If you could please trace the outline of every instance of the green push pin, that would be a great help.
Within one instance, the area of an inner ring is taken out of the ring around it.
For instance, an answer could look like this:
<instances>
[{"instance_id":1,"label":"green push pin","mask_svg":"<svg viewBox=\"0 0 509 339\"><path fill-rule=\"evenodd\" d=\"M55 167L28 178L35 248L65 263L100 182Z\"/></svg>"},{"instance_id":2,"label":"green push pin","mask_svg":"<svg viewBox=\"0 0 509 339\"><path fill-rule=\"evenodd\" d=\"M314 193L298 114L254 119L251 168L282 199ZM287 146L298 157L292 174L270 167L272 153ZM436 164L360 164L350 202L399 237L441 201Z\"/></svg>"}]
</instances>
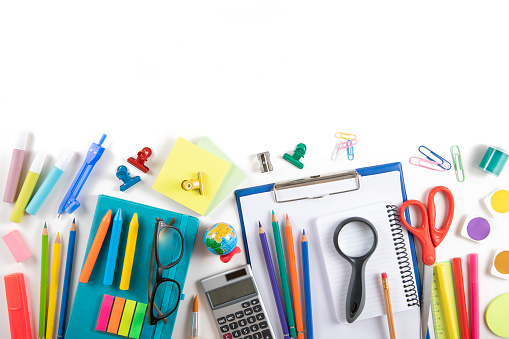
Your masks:
<instances>
[{"instance_id":1,"label":"green push pin","mask_svg":"<svg viewBox=\"0 0 509 339\"><path fill-rule=\"evenodd\" d=\"M301 143L299 143L296 147L295 151L294 152L292 156L287 153L284 154L283 158L287 161L300 169L304 168L304 164L299 161L301 157L304 157L307 148L305 144Z\"/></svg>"}]
</instances>

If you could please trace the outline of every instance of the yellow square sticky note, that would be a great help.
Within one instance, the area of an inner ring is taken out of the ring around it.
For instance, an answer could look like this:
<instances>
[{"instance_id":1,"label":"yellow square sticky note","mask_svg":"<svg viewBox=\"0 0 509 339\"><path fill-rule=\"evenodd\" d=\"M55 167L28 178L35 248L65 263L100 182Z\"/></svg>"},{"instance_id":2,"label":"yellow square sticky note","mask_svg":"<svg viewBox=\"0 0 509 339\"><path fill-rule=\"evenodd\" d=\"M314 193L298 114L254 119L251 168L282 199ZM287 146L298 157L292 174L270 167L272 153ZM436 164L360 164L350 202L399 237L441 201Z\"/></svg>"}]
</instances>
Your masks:
<instances>
[{"instance_id":1,"label":"yellow square sticky note","mask_svg":"<svg viewBox=\"0 0 509 339\"><path fill-rule=\"evenodd\" d=\"M181 204L202 215L206 213L207 209L217 192L231 165L230 163L184 139L179 137L164 164L152 188ZM204 188L205 194L201 195L199 190L186 191L181 186L183 181L188 180L198 180L198 171L203 173Z\"/></svg>"}]
</instances>

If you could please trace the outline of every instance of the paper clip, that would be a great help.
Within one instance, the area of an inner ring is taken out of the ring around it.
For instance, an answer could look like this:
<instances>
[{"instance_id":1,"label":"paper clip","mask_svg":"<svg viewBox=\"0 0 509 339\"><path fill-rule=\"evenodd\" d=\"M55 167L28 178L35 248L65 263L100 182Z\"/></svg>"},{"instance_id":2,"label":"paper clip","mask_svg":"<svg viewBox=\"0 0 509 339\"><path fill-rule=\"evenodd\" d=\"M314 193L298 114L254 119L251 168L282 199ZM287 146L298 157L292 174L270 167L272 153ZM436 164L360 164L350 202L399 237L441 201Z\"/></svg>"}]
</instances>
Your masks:
<instances>
[{"instance_id":1,"label":"paper clip","mask_svg":"<svg viewBox=\"0 0 509 339\"><path fill-rule=\"evenodd\" d=\"M450 149L453 160L454 169L455 169L456 178L458 182L463 182L465 179L465 177L461 155L459 147L457 145L453 145Z\"/></svg>"},{"instance_id":2,"label":"paper clip","mask_svg":"<svg viewBox=\"0 0 509 339\"><path fill-rule=\"evenodd\" d=\"M416 157L411 157L409 160L410 164L428 169L429 169L441 172L445 172L446 170L443 166L443 165L434 161L426 159L424 159Z\"/></svg>"},{"instance_id":3,"label":"paper clip","mask_svg":"<svg viewBox=\"0 0 509 339\"><path fill-rule=\"evenodd\" d=\"M338 138L347 140L352 139L350 140L357 139L355 134L352 134L340 132L336 132L335 135L336 138Z\"/></svg>"},{"instance_id":4,"label":"paper clip","mask_svg":"<svg viewBox=\"0 0 509 339\"><path fill-rule=\"evenodd\" d=\"M331 158L332 160L336 160L338 156L340 150L347 148L351 148L358 143L358 140L356 139L352 139L354 140L349 140L344 142L340 141L338 141L334 147L333 154L332 152Z\"/></svg>"},{"instance_id":5,"label":"paper clip","mask_svg":"<svg viewBox=\"0 0 509 339\"><path fill-rule=\"evenodd\" d=\"M441 167L447 170L451 169L452 165L446 160L442 157L425 146L421 145L418 149L420 153L424 155L427 159L436 163ZM425 150L425 151L421 150L421 148Z\"/></svg>"},{"instance_id":6,"label":"paper clip","mask_svg":"<svg viewBox=\"0 0 509 339\"><path fill-rule=\"evenodd\" d=\"M354 159L354 150L352 140L348 140L347 143L347 157L350 161Z\"/></svg>"}]
</instances>

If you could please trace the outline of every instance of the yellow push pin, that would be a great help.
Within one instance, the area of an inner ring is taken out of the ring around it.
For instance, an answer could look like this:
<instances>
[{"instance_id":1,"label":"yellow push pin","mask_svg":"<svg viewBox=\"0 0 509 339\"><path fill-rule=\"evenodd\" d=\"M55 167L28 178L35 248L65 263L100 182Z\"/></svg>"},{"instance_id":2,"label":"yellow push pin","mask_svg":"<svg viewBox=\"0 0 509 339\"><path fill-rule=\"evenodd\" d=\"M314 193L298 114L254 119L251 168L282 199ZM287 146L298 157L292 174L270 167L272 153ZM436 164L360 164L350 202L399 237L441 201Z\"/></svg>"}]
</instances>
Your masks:
<instances>
[{"instance_id":1,"label":"yellow push pin","mask_svg":"<svg viewBox=\"0 0 509 339\"><path fill-rule=\"evenodd\" d=\"M191 191L197 189L199 189L201 195L205 195L205 191L203 178L203 174L202 172L198 172L198 179L196 180L186 180L182 182L182 188L187 191Z\"/></svg>"}]
</instances>

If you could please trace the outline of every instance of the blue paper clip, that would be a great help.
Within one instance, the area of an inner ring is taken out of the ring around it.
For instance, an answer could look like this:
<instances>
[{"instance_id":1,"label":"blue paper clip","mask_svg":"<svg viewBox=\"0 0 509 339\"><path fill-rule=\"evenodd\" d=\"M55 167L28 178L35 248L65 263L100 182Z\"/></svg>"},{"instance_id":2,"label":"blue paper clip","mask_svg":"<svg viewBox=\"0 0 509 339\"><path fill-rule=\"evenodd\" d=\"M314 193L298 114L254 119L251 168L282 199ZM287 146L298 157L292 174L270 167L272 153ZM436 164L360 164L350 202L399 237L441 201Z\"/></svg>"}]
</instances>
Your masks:
<instances>
[{"instance_id":1,"label":"blue paper clip","mask_svg":"<svg viewBox=\"0 0 509 339\"><path fill-rule=\"evenodd\" d=\"M348 160L352 161L354 158L354 149L352 140L348 140L347 143L347 156Z\"/></svg>"},{"instance_id":2,"label":"blue paper clip","mask_svg":"<svg viewBox=\"0 0 509 339\"><path fill-rule=\"evenodd\" d=\"M94 167L96 163L101 157L104 152L105 148L101 146L107 136L106 134L103 134L98 144L93 142L88 151L86 158L59 207L58 212L59 216L65 212L69 214L73 213L80 205L80 204L77 198L87 179Z\"/></svg>"},{"instance_id":3,"label":"blue paper clip","mask_svg":"<svg viewBox=\"0 0 509 339\"><path fill-rule=\"evenodd\" d=\"M442 157L425 146L421 145L418 149L420 153L424 155L427 159L436 163L441 167L448 171L452 167L451 163L446 160ZM425 151L421 150L424 149Z\"/></svg>"}]
</instances>

